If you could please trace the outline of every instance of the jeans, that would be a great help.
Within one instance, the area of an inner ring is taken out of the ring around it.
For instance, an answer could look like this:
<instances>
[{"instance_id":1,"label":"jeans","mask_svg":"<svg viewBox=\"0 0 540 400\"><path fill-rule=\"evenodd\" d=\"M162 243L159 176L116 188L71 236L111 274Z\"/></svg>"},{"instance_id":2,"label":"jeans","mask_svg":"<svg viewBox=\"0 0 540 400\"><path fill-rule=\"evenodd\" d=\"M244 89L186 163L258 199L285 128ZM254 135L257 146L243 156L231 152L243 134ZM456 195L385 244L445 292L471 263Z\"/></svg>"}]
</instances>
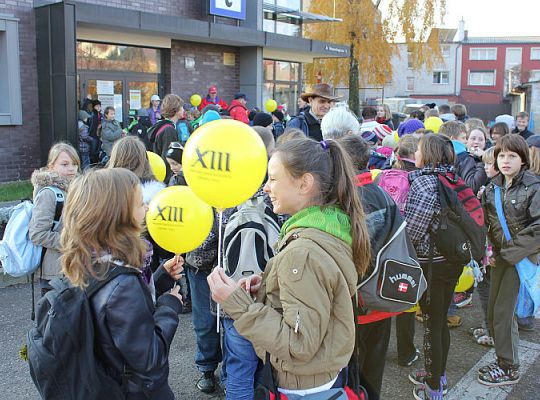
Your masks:
<instances>
[{"instance_id":1,"label":"jeans","mask_svg":"<svg viewBox=\"0 0 540 400\"><path fill-rule=\"evenodd\" d=\"M489 297L491 271L492 267L487 265L486 272L482 281L478 283L477 290L478 295L480 299L481 304L484 317L483 328L488 329L487 313Z\"/></svg>"},{"instance_id":2,"label":"jeans","mask_svg":"<svg viewBox=\"0 0 540 400\"><path fill-rule=\"evenodd\" d=\"M200 372L206 372L215 371L221 361L222 357L220 342L220 335L217 331L217 321L216 316L211 313L211 295L207 280L208 272L195 269L187 266L186 271L188 278L191 293L192 309L192 321L194 328L196 337L197 347L195 358L195 362Z\"/></svg>"},{"instance_id":3,"label":"jeans","mask_svg":"<svg viewBox=\"0 0 540 400\"><path fill-rule=\"evenodd\" d=\"M256 374L261 371L262 366L262 362L257 356L251 343L237 332L233 324L235 322L231 319L226 317L223 320L223 365L225 365L227 374L226 379L226 400L252 400L254 393L254 387L256 379Z\"/></svg>"},{"instance_id":4,"label":"jeans","mask_svg":"<svg viewBox=\"0 0 540 400\"><path fill-rule=\"evenodd\" d=\"M89 168L90 165L90 163L91 165L89 152L81 152L81 170L84 171Z\"/></svg>"}]
</instances>

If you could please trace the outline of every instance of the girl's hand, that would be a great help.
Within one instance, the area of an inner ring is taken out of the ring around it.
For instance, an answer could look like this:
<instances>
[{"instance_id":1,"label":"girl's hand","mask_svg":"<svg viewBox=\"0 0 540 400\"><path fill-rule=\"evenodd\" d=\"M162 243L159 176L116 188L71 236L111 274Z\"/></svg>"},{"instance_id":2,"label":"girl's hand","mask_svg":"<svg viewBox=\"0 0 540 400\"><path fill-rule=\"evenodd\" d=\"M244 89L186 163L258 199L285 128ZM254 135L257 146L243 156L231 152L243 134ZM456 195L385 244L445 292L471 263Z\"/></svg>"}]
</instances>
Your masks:
<instances>
[{"instance_id":1,"label":"girl's hand","mask_svg":"<svg viewBox=\"0 0 540 400\"><path fill-rule=\"evenodd\" d=\"M180 279L182 275L183 270L184 260L182 256L178 255L176 255L176 256L171 259L170 259L163 264L163 265L165 269L168 273L171 278L176 281Z\"/></svg>"},{"instance_id":2,"label":"girl's hand","mask_svg":"<svg viewBox=\"0 0 540 400\"><path fill-rule=\"evenodd\" d=\"M246 278L242 278L237 284L241 287L247 292L251 294L256 294L257 292L260 288L262 281L262 277L259 275L252 275Z\"/></svg>"},{"instance_id":3,"label":"girl's hand","mask_svg":"<svg viewBox=\"0 0 540 400\"><path fill-rule=\"evenodd\" d=\"M213 300L220 304L223 302L237 289L238 285L234 280L227 276L222 268L215 268L213 272L207 277L207 279L212 296Z\"/></svg>"},{"instance_id":4,"label":"girl's hand","mask_svg":"<svg viewBox=\"0 0 540 400\"><path fill-rule=\"evenodd\" d=\"M179 285L175 285L171 290L169 293L171 295L175 297L183 304L183 300L181 294L179 293L180 289L180 287Z\"/></svg>"}]
</instances>

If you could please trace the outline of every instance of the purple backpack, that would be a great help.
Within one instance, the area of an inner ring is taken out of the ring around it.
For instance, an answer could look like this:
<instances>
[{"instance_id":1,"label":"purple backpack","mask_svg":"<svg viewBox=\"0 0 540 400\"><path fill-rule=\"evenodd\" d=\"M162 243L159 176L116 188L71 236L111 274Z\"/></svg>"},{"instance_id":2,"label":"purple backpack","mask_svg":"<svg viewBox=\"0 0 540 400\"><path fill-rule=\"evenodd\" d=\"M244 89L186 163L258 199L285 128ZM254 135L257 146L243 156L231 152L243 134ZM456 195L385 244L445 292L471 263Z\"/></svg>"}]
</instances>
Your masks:
<instances>
[{"instance_id":1,"label":"purple backpack","mask_svg":"<svg viewBox=\"0 0 540 400\"><path fill-rule=\"evenodd\" d=\"M379 187L386 191L395 202L398 207L401 214L403 217L405 210L405 206L410 188L410 184L408 178L409 172L402 170L392 169L390 170L385 170L380 173L378 183Z\"/></svg>"}]
</instances>

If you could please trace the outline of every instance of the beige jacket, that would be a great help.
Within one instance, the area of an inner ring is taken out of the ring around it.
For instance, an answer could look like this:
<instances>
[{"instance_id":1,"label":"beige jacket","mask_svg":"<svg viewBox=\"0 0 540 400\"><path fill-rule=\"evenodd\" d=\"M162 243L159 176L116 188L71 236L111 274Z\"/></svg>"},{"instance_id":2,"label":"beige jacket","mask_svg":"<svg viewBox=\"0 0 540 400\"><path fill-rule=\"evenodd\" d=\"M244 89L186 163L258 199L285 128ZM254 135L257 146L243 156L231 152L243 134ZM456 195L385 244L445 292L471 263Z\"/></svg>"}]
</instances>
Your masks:
<instances>
[{"instance_id":1,"label":"beige jacket","mask_svg":"<svg viewBox=\"0 0 540 400\"><path fill-rule=\"evenodd\" d=\"M62 227L62 219L53 231L54 216L56 208L56 198L54 193L50 190L39 190L47 186L56 186L65 193L68 187L69 181L56 173L43 168L44 169L34 171L30 180L34 186L34 206L31 219L29 225L29 238L34 244L43 246L46 251L42 266L42 271L37 272L38 277L48 280L61 275L60 254L60 234Z\"/></svg>"},{"instance_id":2,"label":"beige jacket","mask_svg":"<svg viewBox=\"0 0 540 400\"><path fill-rule=\"evenodd\" d=\"M354 348L355 330L351 297L355 292L357 277L350 246L341 240L317 229L309 228L299 228L291 230L278 244L278 254L270 260L264 272L262 285L255 302L244 290L239 288L222 304L224 311L235 321L234 325L239 333L251 341L259 357L265 359L266 352L270 352L272 364L276 372L278 387L289 389L306 389L320 386L333 380L348 363Z\"/></svg>"}]
</instances>

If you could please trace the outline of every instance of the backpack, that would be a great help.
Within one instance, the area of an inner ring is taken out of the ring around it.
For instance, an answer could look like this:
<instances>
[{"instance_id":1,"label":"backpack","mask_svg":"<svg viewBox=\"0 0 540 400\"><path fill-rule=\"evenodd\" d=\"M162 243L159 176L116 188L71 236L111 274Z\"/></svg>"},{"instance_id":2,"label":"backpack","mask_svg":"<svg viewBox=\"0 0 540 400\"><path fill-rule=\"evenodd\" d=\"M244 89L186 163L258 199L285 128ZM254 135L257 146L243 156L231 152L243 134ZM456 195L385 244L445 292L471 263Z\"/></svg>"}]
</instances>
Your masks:
<instances>
[{"instance_id":1,"label":"backpack","mask_svg":"<svg viewBox=\"0 0 540 400\"><path fill-rule=\"evenodd\" d=\"M410 184L408 178L409 173L406 171L394 169L384 170L380 173L378 184L395 202L402 216L404 215L407 198L410 188Z\"/></svg>"},{"instance_id":2,"label":"backpack","mask_svg":"<svg viewBox=\"0 0 540 400\"><path fill-rule=\"evenodd\" d=\"M163 120L164 122L159 121L147 130L147 134L149 142L153 144L155 143L158 137L163 131L166 127L170 126L176 129L176 127L172 121L168 120Z\"/></svg>"},{"instance_id":3,"label":"backpack","mask_svg":"<svg viewBox=\"0 0 540 400\"><path fill-rule=\"evenodd\" d=\"M106 371L99 361L94 348L95 336L93 316L89 299L101 288L118 275L125 274L138 274L134 269L116 265L109 272L103 281L92 280L85 290L72 286L66 277L53 279L49 282L53 289L45 294L37 304L37 325L27 333L27 350L31 377L42 398L48 400L79 399L91 400L108 399L125 399L123 388Z\"/></svg>"},{"instance_id":4,"label":"backpack","mask_svg":"<svg viewBox=\"0 0 540 400\"><path fill-rule=\"evenodd\" d=\"M471 188L464 183L463 179L454 174L438 174L438 186L441 209L438 228L432 232L433 243L437 246L438 251L447 261L464 265L473 260L480 262L485 253L487 231L485 225L484 211L480 202Z\"/></svg>"},{"instance_id":5,"label":"backpack","mask_svg":"<svg viewBox=\"0 0 540 400\"><path fill-rule=\"evenodd\" d=\"M190 136L191 131L189 123L185 120L179 120L176 127L177 129L179 141L182 145L185 145Z\"/></svg>"},{"instance_id":6,"label":"backpack","mask_svg":"<svg viewBox=\"0 0 540 400\"><path fill-rule=\"evenodd\" d=\"M0 260L5 273L15 277L21 277L32 274L39 268L42 262L46 251L42 246L34 244L29 238L29 225L32 215L34 204L30 201L23 201L14 208L5 230L3 239L0 243ZM55 194L56 200L55 212L53 225L51 230L56 229L60 220L64 202L64 194L59 188L52 186L48 186L41 189L38 194L45 190L51 190Z\"/></svg>"},{"instance_id":7,"label":"backpack","mask_svg":"<svg viewBox=\"0 0 540 400\"><path fill-rule=\"evenodd\" d=\"M229 219L224 232L224 255L223 264L227 275L237 281L244 277L262 273L269 259L274 256L274 245L277 243L280 229L276 214L264 203L264 196L259 196L242 203Z\"/></svg>"}]
</instances>

